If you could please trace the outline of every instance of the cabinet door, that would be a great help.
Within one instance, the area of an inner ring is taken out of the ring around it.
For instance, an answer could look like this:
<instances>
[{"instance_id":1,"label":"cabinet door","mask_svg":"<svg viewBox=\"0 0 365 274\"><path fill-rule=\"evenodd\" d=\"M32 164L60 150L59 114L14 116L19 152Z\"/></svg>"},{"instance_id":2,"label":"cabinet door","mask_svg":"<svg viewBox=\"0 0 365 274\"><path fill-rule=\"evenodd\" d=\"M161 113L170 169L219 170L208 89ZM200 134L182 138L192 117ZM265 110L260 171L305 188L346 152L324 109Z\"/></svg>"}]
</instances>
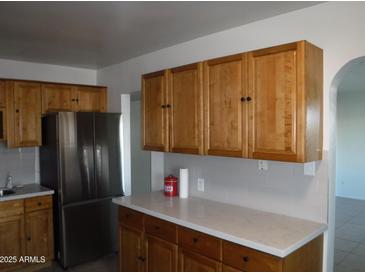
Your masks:
<instances>
[{"instance_id":1,"label":"cabinet door","mask_svg":"<svg viewBox=\"0 0 365 274\"><path fill-rule=\"evenodd\" d=\"M106 89L104 88L96 87L78 86L74 88L76 88L77 96L76 100L77 102L77 109L73 109L76 111L87 112L105 112L106 110Z\"/></svg>"},{"instance_id":2,"label":"cabinet door","mask_svg":"<svg viewBox=\"0 0 365 274\"><path fill-rule=\"evenodd\" d=\"M73 105L77 98L76 97L73 88L74 87L70 85L48 84L42 84L41 89L42 87L42 112L45 113L50 112L69 111L73 111Z\"/></svg>"},{"instance_id":3,"label":"cabinet door","mask_svg":"<svg viewBox=\"0 0 365 274\"><path fill-rule=\"evenodd\" d=\"M4 217L0 218L0 256L14 256L18 259L25 254L24 235L24 219L23 215L16 215L18 216ZM15 267L14 263L0 263L0 272L10 268Z\"/></svg>"},{"instance_id":4,"label":"cabinet door","mask_svg":"<svg viewBox=\"0 0 365 274\"><path fill-rule=\"evenodd\" d=\"M143 120L142 124L143 132L143 147L145 150L164 151L168 151L168 141L169 137L167 115L167 110L166 106L167 102L166 85L166 72L164 71L154 73L145 75L142 76L142 112Z\"/></svg>"},{"instance_id":5,"label":"cabinet door","mask_svg":"<svg viewBox=\"0 0 365 274\"><path fill-rule=\"evenodd\" d=\"M145 259L143 255L143 236L142 232L123 226L119 226L119 240L120 244L119 249L119 253L120 271L125 272L137 272L144 271Z\"/></svg>"},{"instance_id":6,"label":"cabinet door","mask_svg":"<svg viewBox=\"0 0 365 274\"><path fill-rule=\"evenodd\" d=\"M0 80L0 108L5 107L6 105L6 101L5 86L5 81Z\"/></svg>"},{"instance_id":7,"label":"cabinet door","mask_svg":"<svg viewBox=\"0 0 365 274\"><path fill-rule=\"evenodd\" d=\"M177 272L178 253L178 249L177 245L158 238L147 235L146 238L147 263L147 267L146 271L151 272Z\"/></svg>"},{"instance_id":8,"label":"cabinet door","mask_svg":"<svg viewBox=\"0 0 365 274\"><path fill-rule=\"evenodd\" d=\"M40 210L28 213L26 213L25 217L26 229L25 227L26 239L26 254L30 256L39 256L37 257L45 256L46 260L49 261L53 259L53 252L54 254L53 245L53 223L52 212L51 208L46 210Z\"/></svg>"},{"instance_id":9,"label":"cabinet door","mask_svg":"<svg viewBox=\"0 0 365 274\"><path fill-rule=\"evenodd\" d=\"M179 271L186 272L220 272L222 268L221 263L217 261L190 251L180 248L179 251Z\"/></svg>"},{"instance_id":10,"label":"cabinet door","mask_svg":"<svg viewBox=\"0 0 365 274\"><path fill-rule=\"evenodd\" d=\"M240 272L242 271L238 269L225 264L222 264L222 272Z\"/></svg>"},{"instance_id":11,"label":"cabinet door","mask_svg":"<svg viewBox=\"0 0 365 274\"><path fill-rule=\"evenodd\" d=\"M247 156L247 113L246 92L247 88L246 73L247 64L245 54L237 54L239 55L230 56L216 59L205 62L204 69L204 76L205 136L205 152L209 155L215 155L241 157Z\"/></svg>"},{"instance_id":12,"label":"cabinet door","mask_svg":"<svg viewBox=\"0 0 365 274\"><path fill-rule=\"evenodd\" d=\"M177 68L171 69L168 76L168 89L169 95L167 107L168 108L171 133L170 140L170 151L172 152L196 154L203 154L203 107L202 64L198 63Z\"/></svg>"},{"instance_id":13,"label":"cabinet door","mask_svg":"<svg viewBox=\"0 0 365 274\"><path fill-rule=\"evenodd\" d=\"M31 82L14 82L14 111L15 109L14 118L14 135L13 135L15 147L40 146L41 144L41 93L40 84Z\"/></svg>"},{"instance_id":14,"label":"cabinet door","mask_svg":"<svg viewBox=\"0 0 365 274\"><path fill-rule=\"evenodd\" d=\"M249 105L251 119L250 124L250 158L287 161L296 161L297 157L297 137L299 137L297 130L297 121L301 120L297 111L298 103L301 99L298 93L298 77L300 77L300 73L298 69L298 57L296 43L286 45L257 51L255 51L249 54L249 80L250 85L249 89L252 100Z\"/></svg>"}]
</instances>

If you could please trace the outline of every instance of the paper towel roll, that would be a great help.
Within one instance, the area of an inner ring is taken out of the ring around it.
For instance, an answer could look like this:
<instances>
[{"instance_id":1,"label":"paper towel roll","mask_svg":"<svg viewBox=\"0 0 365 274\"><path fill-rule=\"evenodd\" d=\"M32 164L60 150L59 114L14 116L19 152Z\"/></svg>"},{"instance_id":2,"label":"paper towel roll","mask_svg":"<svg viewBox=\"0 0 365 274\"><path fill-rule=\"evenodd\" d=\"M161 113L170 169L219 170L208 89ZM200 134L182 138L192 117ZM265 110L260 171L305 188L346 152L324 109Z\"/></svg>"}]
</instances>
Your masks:
<instances>
[{"instance_id":1,"label":"paper towel roll","mask_svg":"<svg viewBox=\"0 0 365 274\"><path fill-rule=\"evenodd\" d=\"M188 184L188 169L180 169L179 186L179 197L182 198L188 198L189 191Z\"/></svg>"}]
</instances>

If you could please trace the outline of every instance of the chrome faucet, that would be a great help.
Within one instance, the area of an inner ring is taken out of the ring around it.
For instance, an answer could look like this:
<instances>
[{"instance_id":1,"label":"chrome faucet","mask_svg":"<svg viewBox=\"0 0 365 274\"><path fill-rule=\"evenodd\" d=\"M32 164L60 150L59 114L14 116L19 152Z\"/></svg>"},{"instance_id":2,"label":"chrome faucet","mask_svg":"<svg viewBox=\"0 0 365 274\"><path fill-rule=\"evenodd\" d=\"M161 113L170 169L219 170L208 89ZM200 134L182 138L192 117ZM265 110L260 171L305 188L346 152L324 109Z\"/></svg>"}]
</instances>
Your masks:
<instances>
[{"instance_id":1,"label":"chrome faucet","mask_svg":"<svg viewBox=\"0 0 365 274\"><path fill-rule=\"evenodd\" d=\"M5 188L8 189L13 189L14 187L13 176L10 175L10 173L7 177Z\"/></svg>"}]
</instances>

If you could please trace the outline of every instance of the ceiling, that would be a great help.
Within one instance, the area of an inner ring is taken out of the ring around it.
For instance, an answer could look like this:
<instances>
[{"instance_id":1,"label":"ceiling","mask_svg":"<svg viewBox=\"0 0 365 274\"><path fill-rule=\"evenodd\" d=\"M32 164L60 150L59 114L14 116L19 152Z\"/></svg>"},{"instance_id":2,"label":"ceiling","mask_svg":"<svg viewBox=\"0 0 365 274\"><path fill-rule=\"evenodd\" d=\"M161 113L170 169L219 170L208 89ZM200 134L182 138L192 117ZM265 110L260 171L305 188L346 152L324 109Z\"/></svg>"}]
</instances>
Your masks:
<instances>
[{"instance_id":1,"label":"ceiling","mask_svg":"<svg viewBox=\"0 0 365 274\"><path fill-rule=\"evenodd\" d=\"M321 2L275 2L254 1L250 2L0 2L0 58L88 68L99 68L118 63L125 60L166 47L216 32L314 5Z\"/></svg>"},{"instance_id":2,"label":"ceiling","mask_svg":"<svg viewBox=\"0 0 365 274\"><path fill-rule=\"evenodd\" d=\"M365 58L361 58L353 64L351 64L351 66L346 72L338 87L338 92L342 93L344 92L348 93L349 92L365 92Z\"/></svg>"}]
</instances>

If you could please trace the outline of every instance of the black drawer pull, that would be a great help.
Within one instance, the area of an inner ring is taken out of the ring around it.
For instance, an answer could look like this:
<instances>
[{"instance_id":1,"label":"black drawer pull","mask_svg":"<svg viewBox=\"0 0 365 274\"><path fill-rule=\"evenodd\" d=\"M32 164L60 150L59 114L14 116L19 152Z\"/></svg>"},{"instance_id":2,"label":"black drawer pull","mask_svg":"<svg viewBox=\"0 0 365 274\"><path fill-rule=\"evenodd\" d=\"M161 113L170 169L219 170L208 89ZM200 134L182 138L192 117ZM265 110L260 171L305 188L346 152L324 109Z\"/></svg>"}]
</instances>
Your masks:
<instances>
[{"instance_id":1,"label":"black drawer pull","mask_svg":"<svg viewBox=\"0 0 365 274\"><path fill-rule=\"evenodd\" d=\"M198 242L198 238L193 238L193 242L196 243Z\"/></svg>"},{"instance_id":2,"label":"black drawer pull","mask_svg":"<svg viewBox=\"0 0 365 274\"><path fill-rule=\"evenodd\" d=\"M38 202L38 206L41 206L43 204L40 202Z\"/></svg>"},{"instance_id":3,"label":"black drawer pull","mask_svg":"<svg viewBox=\"0 0 365 274\"><path fill-rule=\"evenodd\" d=\"M248 262L249 261L249 257L248 256L244 256L243 259L244 262Z\"/></svg>"},{"instance_id":4,"label":"black drawer pull","mask_svg":"<svg viewBox=\"0 0 365 274\"><path fill-rule=\"evenodd\" d=\"M251 101L253 99L251 97L247 97L246 99L247 101Z\"/></svg>"},{"instance_id":5,"label":"black drawer pull","mask_svg":"<svg viewBox=\"0 0 365 274\"><path fill-rule=\"evenodd\" d=\"M159 226L155 226L155 230L159 230L161 228Z\"/></svg>"}]
</instances>

